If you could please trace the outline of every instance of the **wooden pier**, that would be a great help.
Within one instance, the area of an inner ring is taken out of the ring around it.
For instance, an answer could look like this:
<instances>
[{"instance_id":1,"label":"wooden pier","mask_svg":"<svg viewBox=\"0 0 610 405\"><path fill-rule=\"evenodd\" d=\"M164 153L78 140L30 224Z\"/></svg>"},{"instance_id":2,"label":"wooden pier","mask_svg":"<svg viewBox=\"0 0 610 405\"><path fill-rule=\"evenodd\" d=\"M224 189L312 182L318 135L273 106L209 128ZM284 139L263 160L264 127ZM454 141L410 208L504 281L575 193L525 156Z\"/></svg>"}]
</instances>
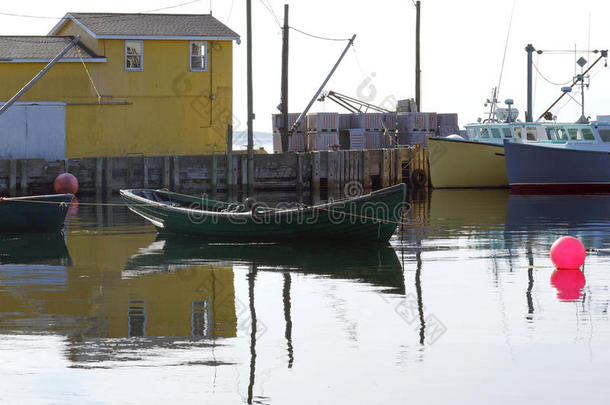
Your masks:
<instances>
[{"instance_id":1,"label":"wooden pier","mask_svg":"<svg viewBox=\"0 0 610 405\"><path fill-rule=\"evenodd\" d=\"M48 161L40 159L10 159L0 160L0 195L53 193L53 181L57 175L66 171L75 175L79 182L79 193L88 194L116 193L123 188L165 188L186 193L247 192L247 154L234 151L231 155L151 156L132 155L120 157L102 157ZM427 150L419 145L407 148L391 149L320 151L310 152L254 155L255 191L293 191L310 194L313 200L331 197L336 198L360 191L365 192L403 182L409 183L413 188L427 188L429 183Z\"/></svg>"}]
</instances>

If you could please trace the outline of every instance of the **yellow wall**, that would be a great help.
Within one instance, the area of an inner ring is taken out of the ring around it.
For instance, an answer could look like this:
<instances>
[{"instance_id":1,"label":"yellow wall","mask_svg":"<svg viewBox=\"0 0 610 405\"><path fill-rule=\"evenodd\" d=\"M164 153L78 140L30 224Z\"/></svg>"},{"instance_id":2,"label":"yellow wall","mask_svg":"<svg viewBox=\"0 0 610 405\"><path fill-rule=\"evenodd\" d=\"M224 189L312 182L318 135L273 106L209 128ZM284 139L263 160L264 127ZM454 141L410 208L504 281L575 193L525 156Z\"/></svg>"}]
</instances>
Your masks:
<instances>
[{"instance_id":1,"label":"yellow wall","mask_svg":"<svg viewBox=\"0 0 610 405\"><path fill-rule=\"evenodd\" d=\"M58 63L31 89L19 101L63 101L68 103L66 110L66 153L69 158L104 156L122 156L132 153L141 153L147 155L189 155L226 151L226 128L232 119L232 41L208 41L208 72L190 72L189 67L189 41L167 40L143 40L143 71L126 71L124 67L124 40L94 40L70 21L57 35L80 34L85 45L108 59L106 63L86 63L103 102L128 102L130 105L75 105L70 103L97 102L97 96L82 63ZM45 65L36 63L0 63L0 79L4 85L0 87L0 99L8 99Z\"/></svg>"}]
</instances>

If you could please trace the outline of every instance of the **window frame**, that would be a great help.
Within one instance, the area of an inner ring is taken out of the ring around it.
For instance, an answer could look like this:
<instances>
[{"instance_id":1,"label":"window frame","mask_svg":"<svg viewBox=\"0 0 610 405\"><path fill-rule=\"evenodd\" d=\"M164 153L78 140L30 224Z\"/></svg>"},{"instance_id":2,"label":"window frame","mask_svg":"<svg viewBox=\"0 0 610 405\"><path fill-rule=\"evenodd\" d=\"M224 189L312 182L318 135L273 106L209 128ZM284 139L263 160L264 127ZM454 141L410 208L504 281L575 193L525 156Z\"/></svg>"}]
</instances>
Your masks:
<instances>
[{"instance_id":1,"label":"window frame","mask_svg":"<svg viewBox=\"0 0 610 405\"><path fill-rule=\"evenodd\" d=\"M208 48L207 43L209 41L197 40L190 40L189 43L189 70L192 72L207 72L208 62L208 57L207 52ZM199 55L193 55L192 51L193 47L191 46L195 43L199 43L202 44L203 52L203 64L203 68L193 68L193 63L192 65L193 56L201 56Z\"/></svg>"},{"instance_id":2,"label":"window frame","mask_svg":"<svg viewBox=\"0 0 610 405\"><path fill-rule=\"evenodd\" d=\"M143 71L144 53L143 40L130 39L126 39L128 40L125 40L124 49L124 60L125 70L128 71ZM128 67L127 60L128 62L128 56L134 56L134 55L128 55L127 48L129 47L127 46L128 42L139 42L140 44L140 54L135 56L138 56L140 57L140 66L141 67L137 68Z\"/></svg>"}]
</instances>

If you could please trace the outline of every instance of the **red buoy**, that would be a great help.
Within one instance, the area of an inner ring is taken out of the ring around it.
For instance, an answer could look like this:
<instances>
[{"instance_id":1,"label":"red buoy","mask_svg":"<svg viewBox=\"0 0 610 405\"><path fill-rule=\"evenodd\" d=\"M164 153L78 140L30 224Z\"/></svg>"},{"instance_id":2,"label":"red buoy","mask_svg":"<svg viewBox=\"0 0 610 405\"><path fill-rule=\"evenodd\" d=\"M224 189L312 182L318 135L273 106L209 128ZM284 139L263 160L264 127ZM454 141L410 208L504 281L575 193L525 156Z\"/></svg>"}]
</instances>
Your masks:
<instances>
[{"instance_id":1,"label":"red buoy","mask_svg":"<svg viewBox=\"0 0 610 405\"><path fill-rule=\"evenodd\" d=\"M78 182L75 176L69 173L63 173L58 175L54 181L54 189L56 193L61 194L69 193L72 194L76 194L78 190Z\"/></svg>"},{"instance_id":2,"label":"red buoy","mask_svg":"<svg viewBox=\"0 0 610 405\"><path fill-rule=\"evenodd\" d=\"M586 253L584 245L576 238L569 236L565 236L556 240L552 245L550 251L551 260L557 269L579 269L584 264Z\"/></svg>"},{"instance_id":3,"label":"red buoy","mask_svg":"<svg viewBox=\"0 0 610 405\"><path fill-rule=\"evenodd\" d=\"M584 274L580 269L556 269L551 276L551 283L557 291L557 296L560 301L578 301L582 296L586 281Z\"/></svg>"}]
</instances>

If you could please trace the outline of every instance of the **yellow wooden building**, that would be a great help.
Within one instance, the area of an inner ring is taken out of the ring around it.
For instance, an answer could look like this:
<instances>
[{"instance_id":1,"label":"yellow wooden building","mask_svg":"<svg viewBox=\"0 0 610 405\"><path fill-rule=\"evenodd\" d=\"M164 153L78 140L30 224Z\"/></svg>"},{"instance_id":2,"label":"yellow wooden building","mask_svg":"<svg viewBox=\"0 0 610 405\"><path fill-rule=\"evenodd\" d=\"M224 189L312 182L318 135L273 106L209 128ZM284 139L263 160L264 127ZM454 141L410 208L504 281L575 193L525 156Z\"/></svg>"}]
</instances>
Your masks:
<instances>
[{"instance_id":1,"label":"yellow wooden building","mask_svg":"<svg viewBox=\"0 0 610 405\"><path fill-rule=\"evenodd\" d=\"M49 102L65 104L65 158L138 155L191 155L226 151L226 127L232 120L232 41L239 41L239 36L211 15L74 13L67 13L45 37L0 37L0 100L8 100L76 36L80 34L80 42L18 101L32 104ZM39 133L29 136L37 142L57 142L52 137L46 138Z\"/></svg>"}]
</instances>

